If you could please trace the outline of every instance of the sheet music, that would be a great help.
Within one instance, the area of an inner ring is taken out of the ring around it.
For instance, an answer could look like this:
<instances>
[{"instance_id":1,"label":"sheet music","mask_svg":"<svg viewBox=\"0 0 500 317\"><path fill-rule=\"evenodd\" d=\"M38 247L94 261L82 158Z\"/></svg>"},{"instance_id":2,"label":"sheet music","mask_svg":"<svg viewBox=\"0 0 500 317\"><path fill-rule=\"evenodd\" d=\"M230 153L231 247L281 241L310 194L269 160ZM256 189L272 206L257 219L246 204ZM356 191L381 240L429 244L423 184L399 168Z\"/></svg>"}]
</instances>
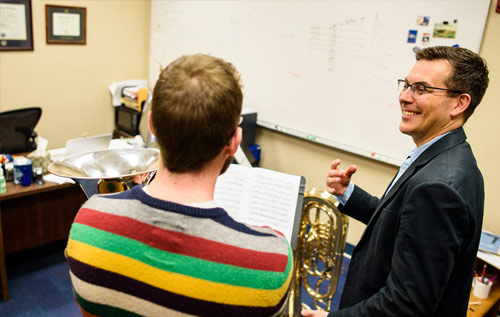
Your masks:
<instances>
[{"instance_id":1,"label":"sheet music","mask_svg":"<svg viewBox=\"0 0 500 317\"><path fill-rule=\"evenodd\" d=\"M218 178L215 189L215 199L218 205L226 210L235 220L252 225L264 226L268 226L284 234L290 243L291 240L301 179L300 176L283 173L262 168L252 168L234 164L231 164L228 170Z\"/></svg>"}]
</instances>

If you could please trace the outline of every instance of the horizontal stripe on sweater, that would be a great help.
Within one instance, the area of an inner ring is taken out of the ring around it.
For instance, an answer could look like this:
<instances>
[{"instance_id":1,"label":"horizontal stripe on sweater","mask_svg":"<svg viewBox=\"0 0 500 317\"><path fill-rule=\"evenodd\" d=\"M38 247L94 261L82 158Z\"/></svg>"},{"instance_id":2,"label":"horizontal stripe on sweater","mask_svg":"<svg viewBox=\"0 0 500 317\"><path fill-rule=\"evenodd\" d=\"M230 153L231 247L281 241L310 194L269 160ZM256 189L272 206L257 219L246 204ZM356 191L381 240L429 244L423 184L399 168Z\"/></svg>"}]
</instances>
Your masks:
<instances>
[{"instance_id":1,"label":"horizontal stripe on sweater","mask_svg":"<svg viewBox=\"0 0 500 317\"><path fill-rule=\"evenodd\" d=\"M279 281L272 282L273 287L280 286L276 289L257 289L261 286L269 287L269 281L260 281L261 272L248 272L242 283L240 281L241 276L234 272L231 266L220 265L204 271L209 276L216 274L223 280L227 280L228 284L206 280L202 274L199 278L170 272L157 268L138 260L113 252L94 247L70 238L67 249L67 255L79 261L89 265L126 276L170 292L199 299L232 305L265 306L274 306L278 304L286 292L292 276L291 271L291 262L287 269L287 274L282 274L270 272L266 274L276 274ZM176 266L181 263L186 267L191 266L182 259L179 262L175 260L168 263L163 261L165 265ZM252 288L248 286L231 285L232 284L251 284L258 288ZM247 269L240 269L239 272L252 271ZM132 250L135 248L131 245L127 250ZM224 270L225 266L231 270ZM257 279L260 283L253 283ZM206 265L210 262L203 261ZM286 276L286 281L281 280Z\"/></svg>"},{"instance_id":2,"label":"horizontal stripe on sweater","mask_svg":"<svg viewBox=\"0 0 500 317\"><path fill-rule=\"evenodd\" d=\"M99 286L89 284L79 279L71 273L71 278L74 289L75 297L80 307L91 314L98 316L109 317L144 317L171 316L194 316L196 315L183 314L165 307L160 306L138 298Z\"/></svg>"},{"instance_id":3,"label":"horizontal stripe on sweater","mask_svg":"<svg viewBox=\"0 0 500 317\"><path fill-rule=\"evenodd\" d=\"M260 270L282 272L286 270L288 259L288 254L279 254L267 252L260 252L232 246L193 236L178 232L167 230L126 217L113 215L90 209L85 209L80 211L75 220L75 222L135 240L164 251L194 257L205 260L219 263Z\"/></svg>"},{"instance_id":4,"label":"horizontal stripe on sweater","mask_svg":"<svg viewBox=\"0 0 500 317\"><path fill-rule=\"evenodd\" d=\"M208 209L196 208L163 201L162 202L175 210L163 209L157 209L147 205L141 201L130 199L126 200L112 199L102 196L94 195L85 203L84 208L98 210L102 212L119 216L123 216L164 229L179 232L213 241L257 251L271 252L285 254L287 253L287 245L282 236L275 231L269 228L251 226L235 222L222 208ZM234 239L234 232L238 232L242 238ZM202 212L206 213L206 217L201 217ZM135 192L135 188L127 192ZM147 196L141 189L142 195ZM127 204L125 209L123 204Z\"/></svg>"},{"instance_id":5,"label":"horizontal stripe on sweater","mask_svg":"<svg viewBox=\"0 0 500 317\"><path fill-rule=\"evenodd\" d=\"M121 292L126 297L132 295L132 298L140 298L155 304L169 308L175 311L180 311L199 316L217 316L221 315L246 316L268 316L280 310L287 297L283 297L279 304L273 307L257 307L230 305L225 305L206 301L198 300L162 290L118 274L92 267L68 257L68 259L72 275L78 279L78 290L89 300L94 301L98 290L102 293L102 297L106 297L107 292L106 288L112 288L116 298ZM94 286L99 286L104 288L96 290ZM88 299L87 296L89 291L91 295ZM221 312L227 312L227 314L221 314Z\"/></svg>"},{"instance_id":6,"label":"horizontal stripe on sweater","mask_svg":"<svg viewBox=\"0 0 500 317\"><path fill-rule=\"evenodd\" d=\"M237 286L268 289L275 289L281 287L292 266L292 255L288 258L287 265L282 272L276 272L250 269L242 267L209 261L190 256L163 251L140 242L104 231L80 224L74 223L70 235L70 239L74 241L78 241L90 246L109 251L113 254L125 256L127 261L132 260L140 261L149 266L172 273L177 273L197 278L200 278L219 283L233 284ZM236 252L233 256L237 257L239 256ZM232 277L238 276L237 281ZM112 256L108 261L113 261ZM212 251L218 253L216 249ZM269 257L270 262L273 259Z\"/></svg>"}]
</instances>

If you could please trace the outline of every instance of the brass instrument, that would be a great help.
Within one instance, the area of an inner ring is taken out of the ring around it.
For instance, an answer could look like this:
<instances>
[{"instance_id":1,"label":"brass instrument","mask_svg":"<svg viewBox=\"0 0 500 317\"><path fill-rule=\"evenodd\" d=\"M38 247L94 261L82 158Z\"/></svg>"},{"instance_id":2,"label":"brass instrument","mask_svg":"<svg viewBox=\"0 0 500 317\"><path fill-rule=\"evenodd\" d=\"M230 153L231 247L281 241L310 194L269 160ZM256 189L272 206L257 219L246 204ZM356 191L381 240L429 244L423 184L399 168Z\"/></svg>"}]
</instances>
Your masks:
<instances>
[{"instance_id":1,"label":"brass instrument","mask_svg":"<svg viewBox=\"0 0 500 317\"><path fill-rule=\"evenodd\" d=\"M296 251L294 255L294 276L291 289L288 316L300 316L301 309L309 309L331 311L331 302L336 290L341 267L341 263L346 243L346 237L348 226L348 217L340 213L337 207L338 203L333 196L326 192L321 192L313 189L304 195L303 207ZM302 300L302 291L312 298L314 307L308 307Z\"/></svg>"},{"instance_id":2,"label":"brass instrument","mask_svg":"<svg viewBox=\"0 0 500 317\"><path fill-rule=\"evenodd\" d=\"M48 167L48 171L58 176L71 178L80 185L84 192L89 197L97 193L108 193L117 192L129 189L136 183L145 183L149 182L158 168L159 156L159 150L151 148L133 148L129 149L112 149L71 155L51 163Z\"/></svg>"}]
</instances>

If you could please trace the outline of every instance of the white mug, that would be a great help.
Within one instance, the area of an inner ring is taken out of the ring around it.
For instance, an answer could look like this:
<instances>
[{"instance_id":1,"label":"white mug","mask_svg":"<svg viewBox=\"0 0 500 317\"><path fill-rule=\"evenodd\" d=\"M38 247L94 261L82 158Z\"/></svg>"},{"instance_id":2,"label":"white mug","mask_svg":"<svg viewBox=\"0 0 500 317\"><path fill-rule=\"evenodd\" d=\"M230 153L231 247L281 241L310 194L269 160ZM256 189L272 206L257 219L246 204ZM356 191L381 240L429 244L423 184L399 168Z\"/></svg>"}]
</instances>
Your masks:
<instances>
[{"instance_id":1,"label":"white mug","mask_svg":"<svg viewBox=\"0 0 500 317\"><path fill-rule=\"evenodd\" d=\"M488 282L490 281L484 283L476 279L475 279L473 287L473 295L477 297L477 298L484 299L488 298L490 290L491 290L492 282Z\"/></svg>"}]
</instances>

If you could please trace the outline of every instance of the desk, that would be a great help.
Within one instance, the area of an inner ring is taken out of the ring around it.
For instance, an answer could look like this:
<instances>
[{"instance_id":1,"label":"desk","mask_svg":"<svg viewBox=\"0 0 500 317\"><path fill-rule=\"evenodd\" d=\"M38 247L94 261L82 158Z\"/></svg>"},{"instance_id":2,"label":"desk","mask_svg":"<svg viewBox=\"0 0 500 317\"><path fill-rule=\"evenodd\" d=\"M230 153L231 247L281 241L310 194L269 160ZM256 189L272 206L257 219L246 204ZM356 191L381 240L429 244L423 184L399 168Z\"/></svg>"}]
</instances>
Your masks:
<instances>
[{"instance_id":1,"label":"desk","mask_svg":"<svg viewBox=\"0 0 500 317\"><path fill-rule=\"evenodd\" d=\"M0 269L1 297L4 301L8 300L7 277L5 263L5 254L13 253L67 238L72 223L76 214L80 207L87 199L82 189L77 184L59 184L47 182L43 185L33 185L26 187L7 182L7 193L0 195Z\"/></svg>"},{"instance_id":2,"label":"desk","mask_svg":"<svg viewBox=\"0 0 500 317\"><path fill-rule=\"evenodd\" d=\"M469 307L475 311L468 309L467 313L467 317L479 317L488 316L497 317L498 310L500 301L500 285L494 284L487 299L480 299L474 296L471 290L469 302L481 302L481 305L470 305ZM491 313L487 315L488 311Z\"/></svg>"}]
</instances>

